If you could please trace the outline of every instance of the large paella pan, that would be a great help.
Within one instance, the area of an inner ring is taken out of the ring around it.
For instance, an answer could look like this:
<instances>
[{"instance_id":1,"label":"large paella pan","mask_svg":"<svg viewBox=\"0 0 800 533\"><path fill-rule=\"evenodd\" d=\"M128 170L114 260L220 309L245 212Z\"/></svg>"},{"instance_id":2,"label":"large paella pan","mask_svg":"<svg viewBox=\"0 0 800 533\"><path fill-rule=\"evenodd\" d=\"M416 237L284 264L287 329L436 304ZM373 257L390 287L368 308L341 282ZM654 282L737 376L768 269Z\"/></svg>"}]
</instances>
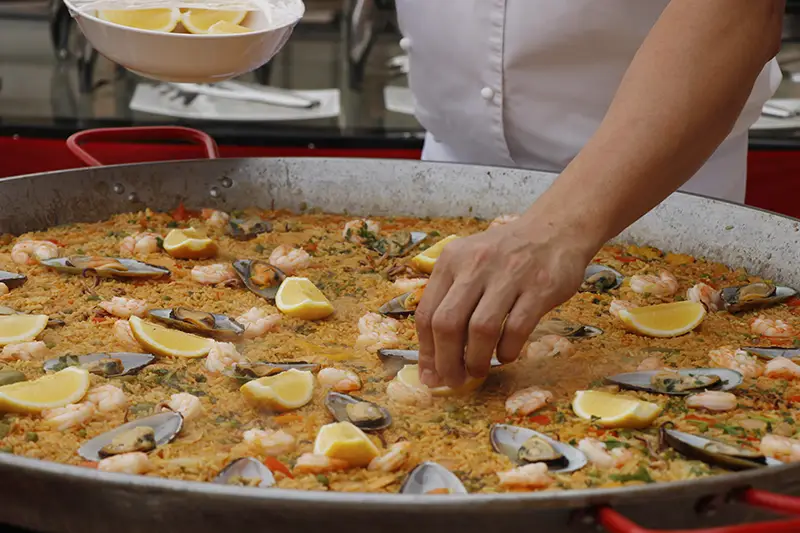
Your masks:
<instances>
[{"instance_id":1,"label":"large paella pan","mask_svg":"<svg viewBox=\"0 0 800 533\"><path fill-rule=\"evenodd\" d=\"M793 286L799 286L795 220L688 195L674 195L622 236L599 253L581 293L549 315L516 364L495 368L487 381L458 390L424 390L413 379L413 306L444 237L487 230L497 215L519 212L550 183L550 175L508 170L386 161L244 160L125 166L24 177L0 182L0 232L14 234L0 250L0 267L9 272L2 301L9 321L37 325L33 337L5 343L2 378L15 383L0 390L4 410L2 470L5 521L51 530L100 530L119 516L130 531L169 521L175 530L212 530L224 524L266 524L279 531L326 524L353 530L459 527L509 529L521 518L536 519L542 530L585 527L586 505L613 504L655 526L714 520L697 514L697 502L747 486L793 489L795 418ZM636 313L665 302L695 310L697 322L663 339ZM36 386L68 381L68 404L50 404L35 395ZM631 405L627 413L593 411L597 393ZM740 504L724 506L730 519L747 514ZM624 508L655 498L652 508Z\"/></svg>"}]
</instances>

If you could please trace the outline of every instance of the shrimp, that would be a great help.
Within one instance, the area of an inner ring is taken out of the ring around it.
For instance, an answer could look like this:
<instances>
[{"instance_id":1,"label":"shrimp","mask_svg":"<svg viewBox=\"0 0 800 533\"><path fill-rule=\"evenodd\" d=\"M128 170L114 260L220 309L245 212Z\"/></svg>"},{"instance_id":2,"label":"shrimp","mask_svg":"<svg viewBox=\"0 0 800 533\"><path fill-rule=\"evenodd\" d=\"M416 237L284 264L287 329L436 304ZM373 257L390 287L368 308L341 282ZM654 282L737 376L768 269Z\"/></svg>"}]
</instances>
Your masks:
<instances>
[{"instance_id":1,"label":"shrimp","mask_svg":"<svg viewBox=\"0 0 800 533\"><path fill-rule=\"evenodd\" d=\"M426 407L432 405L433 397L428 387L416 387L408 385L397 380L392 380L387 387L386 394L391 401L401 405L421 407Z\"/></svg>"},{"instance_id":2,"label":"shrimp","mask_svg":"<svg viewBox=\"0 0 800 533\"><path fill-rule=\"evenodd\" d=\"M368 465L368 470L387 472L393 472L402 468L408 459L411 448L411 443L407 441L402 441L393 444L388 452L381 456L374 458Z\"/></svg>"},{"instance_id":3,"label":"shrimp","mask_svg":"<svg viewBox=\"0 0 800 533\"><path fill-rule=\"evenodd\" d=\"M661 358L657 356L652 356L643 360L638 366L636 370L639 371L644 371L661 370L665 368L665 366L661 360Z\"/></svg>"},{"instance_id":4,"label":"shrimp","mask_svg":"<svg viewBox=\"0 0 800 533\"><path fill-rule=\"evenodd\" d=\"M761 376L764 370L756 358L743 350L728 346L709 351L709 357L712 363L718 367L726 368L737 371L747 378L755 378Z\"/></svg>"},{"instance_id":5,"label":"shrimp","mask_svg":"<svg viewBox=\"0 0 800 533\"><path fill-rule=\"evenodd\" d=\"M272 430L250 429L243 434L243 441L253 448L265 454L273 456L277 456L293 452L296 446L296 440L294 436L282 430Z\"/></svg>"},{"instance_id":6,"label":"shrimp","mask_svg":"<svg viewBox=\"0 0 800 533\"><path fill-rule=\"evenodd\" d=\"M205 220L208 226L219 229L223 229L228 224L230 217L228 214L222 211L208 208L201 209L201 218Z\"/></svg>"},{"instance_id":7,"label":"shrimp","mask_svg":"<svg viewBox=\"0 0 800 533\"><path fill-rule=\"evenodd\" d=\"M113 411L127 406L128 401L124 391L113 385L100 385L89 390L86 397L86 401L93 404L97 412L102 413Z\"/></svg>"},{"instance_id":8,"label":"shrimp","mask_svg":"<svg viewBox=\"0 0 800 533\"><path fill-rule=\"evenodd\" d=\"M288 275L292 275L298 271L307 268L311 262L311 256L304 250L300 248L293 248L287 245L280 245L271 252L269 259L269 263L278 268Z\"/></svg>"},{"instance_id":9,"label":"shrimp","mask_svg":"<svg viewBox=\"0 0 800 533\"><path fill-rule=\"evenodd\" d=\"M397 278L393 283L394 287L399 291L404 293L411 292L415 290L426 286L429 280L425 278Z\"/></svg>"},{"instance_id":10,"label":"shrimp","mask_svg":"<svg viewBox=\"0 0 800 533\"><path fill-rule=\"evenodd\" d=\"M234 344L227 342L214 342L212 347L205 361L205 366L208 371L213 374L221 373L225 370L232 367L234 363L240 363L247 362L246 358L238 352Z\"/></svg>"},{"instance_id":11,"label":"shrimp","mask_svg":"<svg viewBox=\"0 0 800 533\"><path fill-rule=\"evenodd\" d=\"M70 428L83 425L95 414L96 408L94 403L88 401L83 403L69 404L63 407L48 409L42 411L42 416L45 422L56 430L63 431Z\"/></svg>"},{"instance_id":12,"label":"shrimp","mask_svg":"<svg viewBox=\"0 0 800 533\"><path fill-rule=\"evenodd\" d=\"M760 442L760 451L764 456L773 458L785 462L796 462L800 461L800 440L792 439L787 437L776 435L765 435Z\"/></svg>"},{"instance_id":13,"label":"shrimp","mask_svg":"<svg viewBox=\"0 0 800 533\"><path fill-rule=\"evenodd\" d=\"M341 459L333 458L323 455L308 453L303 453L297 460L293 472L297 474L319 474L328 472L346 470L350 466L348 462Z\"/></svg>"},{"instance_id":14,"label":"shrimp","mask_svg":"<svg viewBox=\"0 0 800 533\"><path fill-rule=\"evenodd\" d=\"M362 385L361 381L358 375L352 371L334 368L323 368L317 375L318 382L324 387L329 388L337 392L343 393L355 391L359 390Z\"/></svg>"},{"instance_id":15,"label":"shrimp","mask_svg":"<svg viewBox=\"0 0 800 533\"><path fill-rule=\"evenodd\" d=\"M525 416L541 408L550 403L553 399L553 394L546 390L533 386L515 392L505 401L505 408L508 415L520 415Z\"/></svg>"},{"instance_id":16,"label":"shrimp","mask_svg":"<svg viewBox=\"0 0 800 533\"><path fill-rule=\"evenodd\" d=\"M396 348L400 343L398 332L400 328L400 324L397 320L374 313L367 313L359 319L358 326L360 334L356 342L356 347L365 349L369 352L374 353L381 349L390 348Z\"/></svg>"},{"instance_id":17,"label":"shrimp","mask_svg":"<svg viewBox=\"0 0 800 533\"><path fill-rule=\"evenodd\" d=\"M584 438L579 441L578 446L579 450L582 451L590 462L599 468L606 469L620 468L635 459L634 454L628 449L624 447L615 448L609 451L605 443L595 438Z\"/></svg>"},{"instance_id":18,"label":"shrimp","mask_svg":"<svg viewBox=\"0 0 800 533\"><path fill-rule=\"evenodd\" d=\"M43 359L51 352L44 342L40 341L26 342L6 345L0 353L0 360L5 361L21 360L26 361L37 359Z\"/></svg>"},{"instance_id":19,"label":"shrimp","mask_svg":"<svg viewBox=\"0 0 800 533\"><path fill-rule=\"evenodd\" d=\"M121 344L128 349L137 351L141 347L134 337L128 320L121 319L114 322L112 330L114 335Z\"/></svg>"},{"instance_id":20,"label":"shrimp","mask_svg":"<svg viewBox=\"0 0 800 533\"><path fill-rule=\"evenodd\" d=\"M184 421L187 422L197 418L203 414L204 409L202 403L198 397L188 393L177 393L170 396L170 401L162 403L162 410L170 410L178 413L182 415Z\"/></svg>"},{"instance_id":21,"label":"shrimp","mask_svg":"<svg viewBox=\"0 0 800 533\"><path fill-rule=\"evenodd\" d=\"M120 250L121 254L138 255L156 254L160 249L160 243L164 237L155 233L145 232L135 234L124 238L120 244Z\"/></svg>"},{"instance_id":22,"label":"shrimp","mask_svg":"<svg viewBox=\"0 0 800 533\"><path fill-rule=\"evenodd\" d=\"M569 357L575 353L575 347L567 338L557 335L544 335L536 341L529 344L526 350L526 358L536 359L552 357L558 355Z\"/></svg>"},{"instance_id":23,"label":"shrimp","mask_svg":"<svg viewBox=\"0 0 800 533\"><path fill-rule=\"evenodd\" d=\"M343 239L355 244L364 244L368 239L368 233L375 237L380 231L380 223L366 219L361 220L353 220L346 223L343 232Z\"/></svg>"},{"instance_id":24,"label":"shrimp","mask_svg":"<svg viewBox=\"0 0 800 533\"><path fill-rule=\"evenodd\" d=\"M795 380L800 379L800 366L789 359L780 357L772 360L766 365L764 376L769 378L778 379Z\"/></svg>"},{"instance_id":25,"label":"shrimp","mask_svg":"<svg viewBox=\"0 0 800 533\"><path fill-rule=\"evenodd\" d=\"M792 326L779 319L769 319L763 316L758 316L751 321L750 326L751 332L765 337L782 338L791 337L795 334L794 329Z\"/></svg>"},{"instance_id":26,"label":"shrimp","mask_svg":"<svg viewBox=\"0 0 800 533\"><path fill-rule=\"evenodd\" d=\"M11 252L11 258L14 263L21 265L34 265L44 260L53 259L59 257L59 250L57 245L49 241L21 240L14 245Z\"/></svg>"},{"instance_id":27,"label":"shrimp","mask_svg":"<svg viewBox=\"0 0 800 533\"><path fill-rule=\"evenodd\" d=\"M501 215L495 218L490 224L489 229L497 227L502 226L515 221L519 219L519 215L509 214Z\"/></svg>"},{"instance_id":28,"label":"shrimp","mask_svg":"<svg viewBox=\"0 0 800 533\"><path fill-rule=\"evenodd\" d=\"M532 489L545 488L552 484L555 480L549 475L547 465L543 463L533 463L506 471L497 473L501 486L506 487L510 487Z\"/></svg>"},{"instance_id":29,"label":"shrimp","mask_svg":"<svg viewBox=\"0 0 800 533\"><path fill-rule=\"evenodd\" d=\"M214 285L231 283L239 280L238 276L231 266L226 264L213 264L204 266L195 266L191 271L191 278L196 282L205 285Z\"/></svg>"},{"instance_id":30,"label":"shrimp","mask_svg":"<svg viewBox=\"0 0 800 533\"><path fill-rule=\"evenodd\" d=\"M613 299L609 307L609 313L616 318L620 319L620 310L629 310L639 307L635 304L624 300L617 299Z\"/></svg>"},{"instance_id":31,"label":"shrimp","mask_svg":"<svg viewBox=\"0 0 800 533\"><path fill-rule=\"evenodd\" d=\"M126 319L132 316L143 317L147 314L150 308L149 304L142 300L133 299L121 297L112 297L111 301L103 301L97 305L109 314L117 317Z\"/></svg>"},{"instance_id":32,"label":"shrimp","mask_svg":"<svg viewBox=\"0 0 800 533\"><path fill-rule=\"evenodd\" d=\"M235 319L235 320L245 328L244 338L251 339L263 336L268 332L276 329L281 319L280 314L269 314L265 311L257 307L253 307L249 310Z\"/></svg>"},{"instance_id":33,"label":"shrimp","mask_svg":"<svg viewBox=\"0 0 800 533\"><path fill-rule=\"evenodd\" d=\"M148 456L142 452L130 452L112 456L98 461L97 469L106 472L111 472L128 474L133 475L140 475L148 472L154 468Z\"/></svg>"},{"instance_id":34,"label":"shrimp","mask_svg":"<svg viewBox=\"0 0 800 533\"><path fill-rule=\"evenodd\" d=\"M710 286L704 283L698 283L687 290L687 299L694 302L701 303L711 312L716 312L723 308L724 304L721 296L721 292L714 289Z\"/></svg>"},{"instance_id":35,"label":"shrimp","mask_svg":"<svg viewBox=\"0 0 800 533\"><path fill-rule=\"evenodd\" d=\"M658 276L652 275L635 275L630 278L630 287L634 292L642 294L649 294L661 298L669 297L675 294L679 287L678 282L674 275L667 271L661 271Z\"/></svg>"},{"instance_id":36,"label":"shrimp","mask_svg":"<svg viewBox=\"0 0 800 533\"><path fill-rule=\"evenodd\" d=\"M685 403L687 407L695 409L704 409L710 411L729 411L735 409L738 404L736 396L732 393L719 391L706 391L701 393L689 395L686 399Z\"/></svg>"}]
</instances>

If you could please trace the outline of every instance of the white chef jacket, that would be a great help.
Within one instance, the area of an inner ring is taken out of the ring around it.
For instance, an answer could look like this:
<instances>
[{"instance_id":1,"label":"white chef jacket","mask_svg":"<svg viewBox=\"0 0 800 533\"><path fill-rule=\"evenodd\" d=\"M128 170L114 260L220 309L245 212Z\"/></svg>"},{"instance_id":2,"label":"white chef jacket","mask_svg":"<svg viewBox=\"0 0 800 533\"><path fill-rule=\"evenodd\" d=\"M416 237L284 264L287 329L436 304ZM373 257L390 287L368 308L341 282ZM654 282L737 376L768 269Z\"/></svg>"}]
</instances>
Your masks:
<instances>
[{"instance_id":1,"label":"white chef jacket","mask_svg":"<svg viewBox=\"0 0 800 533\"><path fill-rule=\"evenodd\" d=\"M403 47L409 55L409 82L416 104L416 116L428 133L422 159L517 167L557 172L562 171L598 128L632 59L670 0L396 0ZM743 203L746 183L747 131L760 115L762 105L774 94L782 76L774 58L762 71L746 105L730 136L692 179L681 189Z\"/></svg>"}]
</instances>

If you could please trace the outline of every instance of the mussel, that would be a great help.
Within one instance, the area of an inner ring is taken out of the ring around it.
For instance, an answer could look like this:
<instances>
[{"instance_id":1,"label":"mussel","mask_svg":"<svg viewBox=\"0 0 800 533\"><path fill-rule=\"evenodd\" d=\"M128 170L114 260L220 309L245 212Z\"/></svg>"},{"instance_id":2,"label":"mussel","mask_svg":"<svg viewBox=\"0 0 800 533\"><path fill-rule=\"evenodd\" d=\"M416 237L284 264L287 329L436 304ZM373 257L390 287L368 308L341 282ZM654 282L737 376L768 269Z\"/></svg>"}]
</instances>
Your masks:
<instances>
[{"instance_id":1,"label":"mussel","mask_svg":"<svg viewBox=\"0 0 800 533\"><path fill-rule=\"evenodd\" d=\"M245 457L233 461L221 470L212 482L218 484L266 488L273 486L275 483L274 475L265 465L256 459L249 457Z\"/></svg>"},{"instance_id":2,"label":"mussel","mask_svg":"<svg viewBox=\"0 0 800 533\"><path fill-rule=\"evenodd\" d=\"M326 397L325 404L328 410L338 422L350 422L365 431L376 431L384 429L390 426L392 422L392 418L388 410L376 404L349 395L331 391Z\"/></svg>"},{"instance_id":3,"label":"mussel","mask_svg":"<svg viewBox=\"0 0 800 533\"><path fill-rule=\"evenodd\" d=\"M468 492L458 477L440 464L433 462L424 462L415 467L408 475L401 487L400 493L404 494L419 495L450 494L467 494Z\"/></svg>"},{"instance_id":4,"label":"mussel","mask_svg":"<svg viewBox=\"0 0 800 533\"><path fill-rule=\"evenodd\" d=\"M24 275L0 270L0 284L4 284L10 290L17 288L25 283L28 278Z\"/></svg>"},{"instance_id":5,"label":"mussel","mask_svg":"<svg viewBox=\"0 0 800 533\"><path fill-rule=\"evenodd\" d=\"M723 288L720 294L725 308L728 312L733 313L767 307L780 304L792 297L797 295L797 291L789 287L782 286L778 286L765 282L758 282L737 287Z\"/></svg>"},{"instance_id":6,"label":"mussel","mask_svg":"<svg viewBox=\"0 0 800 533\"><path fill-rule=\"evenodd\" d=\"M273 303L280 285L286 277L286 274L276 267L267 262L258 260L238 260L233 262L233 267L237 274L248 289L255 294Z\"/></svg>"},{"instance_id":7,"label":"mussel","mask_svg":"<svg viewBox=\"0 0 800 533\"><path fill-rule=\"evenodd\" d=\"M521 465L537 462L542 462L546 464L551 472L560 473L574 472L584 467L588 461L584 453L574 447L551 438L546 435L527 428L503 424L496 424L491 428L490 435L491 443L494 450L506 456Z\"/></svg>"},{"instance_id":8,"label":"mussel","mask_svg":"<svg viewBox=\"0 0 800 533\"><path fill-rule=\"evenodd\" d=\"M736 471L784 464L774 459L765 457L759 452L747 450L727 444L718 440L686 433L672 429L662 427L659 432L663 442L687 457L700 460L712 465Z\"/></svg>"},{"instance_id":9,"label":"mussel","mask_svg":"<svg viewBox=\"0 0 800 533\"><path fill-rule=\"evenodd\" d=\"M398 257L403 256L423 242L427 238L428 234L423 232L413 232L401 231L384 238L376 238L376 237L365 239L365 245L370 249L382 255L387 255L390 257Z\"/></svg>"},{"instance_id":10,"label":"mussel","mask_svg":"<svg viewBox=\"0 0 800 533\"><path fill-rule=\"evenodd\" d=\"M380 307L378 311L382 314L393 317L399 318L413 315L418 305L423 291L419 290L405 293L390 300Z\"/></svg>"},{"instance_id":11,"label":"mussel","mask_svg":"<svg viewBox=\"0 0 800 533\"><path fill-rule=\"evenodd\" d=\"M619 287L624 282L624 275L610 267L601 264L593 263L585 268L584 280L579 289L584 292L603 293Z\"/></svg>"},{"instance_id":12,"label":"mussel","mask_svg":"<svg viewBox=\"0 0 800 533\"><path fill-rule=\"evenodd\" d=\"M539 323L528 339L533 342L546 335L558 335L573 340L594 337L603 334L603 330L599 328L574 322L559 318L553 318Z\"/></svg>"},{"instance_id":13,"label":"mussel","mask_svg":"<svg viewBox=\"0 0 800 533\"><path fill-rule=\"evenodd\" d=\"M778 358L799 359L800 357L800 348L770 347L742 347L741 349L764 360L770 360Z\"/></svg>"},{"instance_id":14,"label":"mussel","mask_svg":"<svg viewBox=\"0 0 800 533\"><path fill-rule=\"evenodd\" d=\"M71 366L76 366L84 368L95 374L107 377L114 377L133 374L155 361L155 357L151 354L119 352L99 353L78 356L74 355L66 355L45 361L43 365L44 370L48 372L56 372Z\"/></svg>"},{"instance_id":15,"label":"mussel","mask_svg":"<svg viewBox=\"0 0 800 533\"><path fill-rule=\"evenodd\" d=\"M68 257L41 261L41 264L62 273L73 274L93 274L99 277L108 278L158 278L170 275L170 271L167 268L146 263L132 259L91 256L72 256Z\"/></svg>"},{"instance_id":16,"label":"mussel","mask_svg":"<svg viewBox=\"0 0 800 533\"><path fill-rule=\"evenodd\" d=\"M126 449L146 452L170 442L177 436L183 426L183 418L179 413L168 411L127 423L115 429L100 435L84 443L78 450L79 455L85 459L92 461L98 461L116 450ZM139 446L138 450L128 449L134 446ZM126 453L121 450L114 453Z\"/></svg>"},{"instance_id":17,"label":"mussel","mask_svg":"<svg viewBox=\"0 0 800 533\"><path fill-rule=\"evenodd\" d=\"M730 390L740 385L743 380L742 374L733 370L720 368L694 368L692 369L643 371L624 373L605 378L607 381L624 388L645 391L660 394L681 396L708 390Z\"/></svg>"},{"instance_id":18,"label":"mussel","mask_svg":"<svg viewBox=\"0 0 800 533\"><path fill-rule=\"evenodd\" d=\"M385 363L392 364L396 364L402 366L406 364L416 364L419 360L419 352L416 350L381 349L380 349L378 353L379 358ZM494 357L491 360L491 367L501 366L504 363L502 363Z\"/></svg>"},{"instance_id":19,"label":"mussel","mask_svg":"<svg viewBox=\"0 0 800 533\"><path fill-rule=\"evenodd\" d=\"M218 340L229 341L237 340L243 335L245 328L233 319L228 316L190 309L183 307L177 307L170 309L156 309L148 312L150 317L167 325L187 332L214 338Z\"/></svg>"},{"instance_id":20,"label":"mussel","mask_svg":"<svg viewBox=\"0 0 800 533\"><path fill-rule=\"evenodd\" d=\"M269 221L256 217L250 217L245 219L237 218L230 218L228 225L228 234L235 239L244 241L253 239L261 234L272 232L272 225Z\"/></svg>"},{"instance_id":21,"label":"mussel","mask_svg":"<svg viewBox=\"0 0 800 533\"><path fill-rule=\"evenodd\" d=\"M322 365L301 361L296 361L292 362L277 363L265 362L254 362L234 363L229 371L223 372L227 375L245 381L247 381L273 375L292 369L303 371L309 371L316 374L320 369Z\"/></svg>"},{"instance_id":22,"label":"mussel","mask_svg":"<svg viewBox=\"0 0 800 533\"><path fill-rule=\"evenodd\" d=\"M21 372L11 369L2 369L0 372L0 386L8 385L19 382L26 381L26 376Z\"/></svg>"}]
</instances>

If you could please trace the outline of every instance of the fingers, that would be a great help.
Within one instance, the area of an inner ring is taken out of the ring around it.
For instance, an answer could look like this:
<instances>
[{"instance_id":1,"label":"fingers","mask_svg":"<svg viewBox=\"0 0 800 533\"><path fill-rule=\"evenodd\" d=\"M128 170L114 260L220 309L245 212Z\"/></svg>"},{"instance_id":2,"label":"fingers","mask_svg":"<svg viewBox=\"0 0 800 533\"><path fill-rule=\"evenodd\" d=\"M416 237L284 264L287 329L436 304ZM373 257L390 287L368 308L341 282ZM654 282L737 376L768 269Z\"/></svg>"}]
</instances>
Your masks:
<instances>
[{"instance_id":1,"label":"fingers","mask_svg":"<svg viewBox=\"0 0 800 533\"><path fill-rule=\"evenodd\" d=\"M503 363L509 363L514 361L518 358L525 343L544 313L537 297L533 292L526 291L517 299L506 320L500 340L497 346L497 356L499 361Z\"/></svg>"},{"instance_id":2,"label":"fingers","mask_svg":"<svg viewBox=\"0 0 800 533\"><path fill-rule=\"evenodd\" d=\"M433 328L433 317L440 304L447 294L453 282L452 278L446 269L440 269L433 274L425 290L415 313L415 319L419 342L419 359L420 379L423 384L430 387L435 387L442 384L436 371L435 358L435 346Z\"/></svg>"},{"instance_id":3,"label":"fingers","mask_svg":"<svg viewBox=\"0 0 800 533\"><path fill-rule=\"evenodd\" d=\"M491 356L500 338L504 321L517 300L518 292L511 284L506 286L490 286L485 292L469 321L469 327L465 363L467 372L471 377L481 378L488 375L491 363Z\"/></svg>"},{"instance_id":4,"label":"fingers","mask_svg":"<svg viewBox=\"0 0 800 533\"><path fill-rule=\"evenodd\" d=\"M483 293L481 286L476 284L473 280L456 280L434 314L432 323L435 348L435 362L437 374L447 386L456 387L463 385L467 378L467 374L464 364L464 350L467 339L467 331L470 319Z\"/></svg>"}]
</instances>

